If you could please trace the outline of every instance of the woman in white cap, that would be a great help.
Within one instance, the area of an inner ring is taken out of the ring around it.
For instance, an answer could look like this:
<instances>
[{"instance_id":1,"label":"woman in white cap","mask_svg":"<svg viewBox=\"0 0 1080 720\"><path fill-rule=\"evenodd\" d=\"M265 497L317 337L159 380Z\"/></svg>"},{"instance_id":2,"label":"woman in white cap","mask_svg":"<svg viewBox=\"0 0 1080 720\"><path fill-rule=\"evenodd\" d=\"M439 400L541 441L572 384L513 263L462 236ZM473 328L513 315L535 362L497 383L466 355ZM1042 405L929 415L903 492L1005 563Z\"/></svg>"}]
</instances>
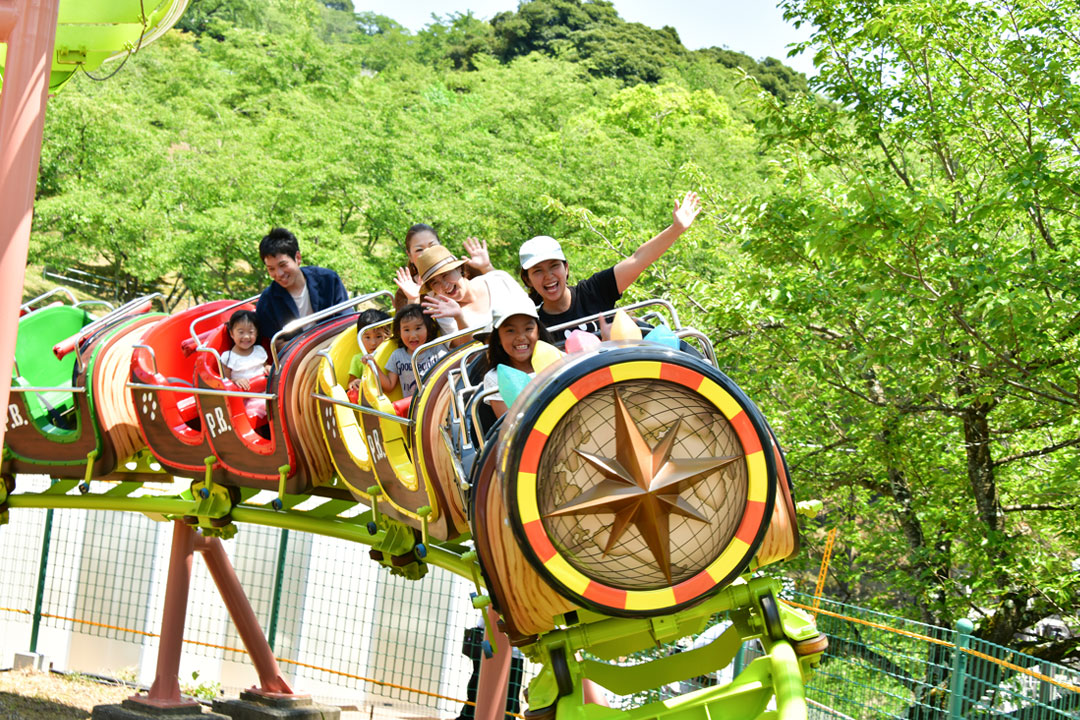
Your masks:
<instances>
[{"instance_id":1,"label":"woman in white cap","mask_svg":"<svg viewBox=\"0 0 1080 720\"><path fill-rule=\"evenodd\" d=\"M455 257L445 246L437 245L424 250L416 262L424 312L437 320L444 334L456 333L460 330L485 326L492 322L492 308L505 306L521 297L527 297L521 288L507 272L494 270L470 280L464 276L461 266L467 261ZM459 345L467 341L467 337L453 341L452 345Z\"/></svg>"},{"instance_id":2,"label":"woman in white cap","mask_svg":"<svg viewBox=\"0 0 1080 720\"><path fill-rule=\"evenodd\" d=\"M681 204L675 203L672 224L641 246L631 255L615 265L598 272L574 286L567 286L568 264L559 242L548 236L537 236L522 244L519 254L522 282L536 294L532 298L539 301L538 318L547 327L552 327L613 309L623 292L687 230L700 211L700 203L697 193L691 191L686 194ZM578 327L589 332L599 332L596 322L588 322ZM573 328L563 330L567 336Z\"/></svg>"}]
</instances>

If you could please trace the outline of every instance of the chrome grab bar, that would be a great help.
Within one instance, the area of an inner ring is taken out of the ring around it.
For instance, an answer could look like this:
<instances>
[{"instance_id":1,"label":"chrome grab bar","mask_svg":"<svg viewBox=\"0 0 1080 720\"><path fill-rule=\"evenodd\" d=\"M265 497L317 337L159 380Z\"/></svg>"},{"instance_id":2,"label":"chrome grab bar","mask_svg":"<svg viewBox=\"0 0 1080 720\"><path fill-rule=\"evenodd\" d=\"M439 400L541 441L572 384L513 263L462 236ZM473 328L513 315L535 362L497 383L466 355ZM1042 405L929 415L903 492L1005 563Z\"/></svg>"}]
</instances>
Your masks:
<instances>
[{"instance_id":1,"label":"chrome grab bar","mask_svg":"<svg viewBox=\"0 0 1080 720\"><path fill-rule=\"evenodd\" d=\"M101 305L106 307L110 312L115 310L115 306L110 302L102 300L95 300L86 300L75 303L75 307L80 308L95 305Z\"/></svg>"},{"instance_id":2,"label":"chrome grab bar","mask_svg":"<svg viewBox=\"0 0 1080 720\"><path fill-rule=\"evenodd\" d=\"M132 349L133 355L136 349L145 349L150 355L152 366L152 370L155 375L158 374L156 359L156 353L152 347L144 344L132 344Z\"/></svg>"},{"instance_id":3,"label":"chrome grab bar","mask_svg":"<svg viewBox=\"0 0 1080 720\"><path fill-rule=\"evenodd\" d=\"M73 305L78 306L79 304L77 299L69 289L61 287L57 287L31 299L20 305L20 312L27 310L33 305L54 295L63 293L67 295Z\"/></svg>"},{"instance_id":4,"label":"chrome grab bar","mask_svg":"<svg viewBox=\"0 0 1080 720\"><path fill-rule=\"evenodd\" d=\"M627 312L644 307L659 305L669 312L671 319L670 327L674 331L683 329L674 306L669 301L659 298L654 298L640 302L587 316L548 328L553 334L558 331L575 328L580 325L590 322L598 321L602 317L610 317L620 310Z\"/></svg>"},{"instance_id":5,"label":"chrome grab bar","mask_svg":"<svg viewBox=\"0 0 1080 720\"><path fill-rule=\"evenodd\" d=\"M411 362L414 374L417 384L417 394L421 391L423 387L422 379L418 370L417 359L424 352L430 349L447 343L459 338L472 335L482 330L487 325L483 325L464 329L452 334L440 336L430 341L419 346L411 355Z\"/></svg>"},{"instance_id":6,"label":"chrome grab bar","mask_svg":"<svg viewBox=\"0 0 1080 720\"><path fill-rule=\"evenodd\" d=\"M222 380L226 379L224 372L223 362L219 353L215 348L200 345L196 347L196 352L204 352L213 354L217 361L219 376Z\"/></svg>"},{"instance_id":7,"label":"chrome grab bar","mask_svg":"<svg viewBox=\"0 0 1080 720\"><path fill-rule=\"evenodd\" d=\"M9 392L49 392L53 391L79 393L85 393L85 387L65 386L52 387L36 386L18 386L12 385Z\"/></svg>"},{"instance_id":8,"label":"chrome grab bar","mask_svg":"<svg viewBox=\"0 0 1080 720\"><path fill-rule=\"evenodd\" d=\"M189 334L199 348L203 344L195 331L196 325L201 322L212 317L215 317L228 311L257 300L261 295L256 295L244 300L238 301L225 307L204 315L195 318L189 325Z\"/></svg>"},{"instance_id":9,"label":"chrome grab bar","mask_svg":"<svg viewBox=\"0 0 1080 720\"><path fill-rule=\"evenodd\" d=\"M412 420L387 413L378 410L353 403L336 399L317 393L311 393L311 396L321 401L350 408L356 411L376 416L386 420L412 427L413 423Z\"/></svg>"},{"instance_id":10,"label":"chrome grab bar","mask_svg":"<svg viewBox=\"0 0 1080 720\"><path fill-rule=\"evenodd\" d=\"M96 331L102 326L115 317L121 316L126 312L138 306L147 302L151 302L157 298L164 298L163 294L159 292L155 292L148 295L137 298L124 304L100 318L82 327L77 336L80 339Z\"/></svg>"},{"instance_id":11,"label":"chrome grab bar","mask_svg":"<svg viewBox=\"0 0 1080 720\"><path fill-rule=\"evenodd\" d=\"M272 358L272 364L275 371L278 369L279 363L277 352L278 339L284 334L290 334L309 324L334 315L345 309L381 296L389 297L392 303L393 294L385 289L353 298L310 315L295 319L284 326L271 338L270 347Z\"/></svg>"},{"instance_id":12,"label":"chrome grab bar","mask_svg":"<svg viewBox=\"0 0 1080 720\"><path fill-rule=\"evenodd\" d=\"M693 328L685 328L674 333L680 340L684 338L693 338L700 342L703 353L708 361L715 367L719 369L713 345L709 339L701 332Z\"/></svg>"},{"instance_id":13,"label":"chrome grab bar","mask_svg":"<svg viewBox=\"0 0 1080 720\"><path fill-rule=\"evenodd\" d=\"M484 432L479 421L478 408L485 398L499 393L498 387L486 390L482 390L470 401L471 405L471 417L477 438L477 453L481 452L484 447Z\"/></svg>"},{"instance_id":14,"label":"chrome grab bar","mask_svg":"<svg viewBox=\"0 0 1080 720\"><path fill-rule=\"evenodd\" d=\"M215 390L216 389L181 386L156 385L128 382L126 388L157 391L176 392L198 395L247 398L254 398L272 400L278 398L276 394L241 391Z\"/></svg>"},{"instance_id":15,"label":"chrome grab bar","mask_svg":"<svg viewBox=\"0 0 1080 720\"><path fill-rule=\"evenodd\" d=\"M147 302L151 302L156 298L165 298L161 292L156 292L132 300L111 311L102 317L82 327L76 335L75 345L72 351L75 353L75 369L80 372L83 368L81 354L79 349L82 339L90 335L115 317L121 317L126 312Z\"/></svg>"},{"instance_id":16,"label":"chrome grab bar","mask_svg":"<svg viewBox=\"0 0 1080 720\"><path fill-rule=\"evenodd\" d=\"M459 431L458 433L459 441L456 448L459 454L472 446L471 440L467 438L464 408L462 401L464 388L459 391L451 391L452 402L450 406L451 411L447 419L447 423L457 423ZM450 387L454 387L455 378L460 376L460 368L451 368L447 373L447 382ZM463 382L467 384L467 379Z\"/></svg>"}]
</instances>

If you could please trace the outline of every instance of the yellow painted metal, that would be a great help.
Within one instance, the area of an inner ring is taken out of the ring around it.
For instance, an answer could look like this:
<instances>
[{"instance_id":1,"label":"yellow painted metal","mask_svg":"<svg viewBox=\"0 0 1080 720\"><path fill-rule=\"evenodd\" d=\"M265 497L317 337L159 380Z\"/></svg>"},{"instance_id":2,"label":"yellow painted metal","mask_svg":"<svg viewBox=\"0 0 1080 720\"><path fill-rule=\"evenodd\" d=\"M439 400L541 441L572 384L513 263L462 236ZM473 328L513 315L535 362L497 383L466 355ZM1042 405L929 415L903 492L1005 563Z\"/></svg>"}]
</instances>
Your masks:
<instances>
[{"instance_id":1,"label":"yellow painted metal","mask_svg":"<svg viewBox=\"0 0 1080 720\"><path fill-rule=\"evenodd\" d=\"M80 68L90 72L97 70L107 61L121 59L152 42L176 24L190 0L60 0L54 56L50 76L50 92L58 92ZM0 69L6 60L6 47L0 43Z\"/></svg>"}]
</instances>

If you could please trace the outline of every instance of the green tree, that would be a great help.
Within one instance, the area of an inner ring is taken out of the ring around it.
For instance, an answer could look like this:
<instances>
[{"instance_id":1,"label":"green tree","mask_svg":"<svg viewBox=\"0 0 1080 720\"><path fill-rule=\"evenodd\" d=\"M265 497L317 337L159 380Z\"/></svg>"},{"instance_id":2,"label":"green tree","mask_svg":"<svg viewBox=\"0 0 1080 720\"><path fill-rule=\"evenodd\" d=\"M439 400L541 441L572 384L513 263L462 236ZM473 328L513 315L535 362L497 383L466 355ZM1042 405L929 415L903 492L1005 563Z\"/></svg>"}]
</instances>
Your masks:
<instances>
[{"instance_id":1,"label":"green tree","mask_svg":"<svg viewBox=\"0 0 1080 720\"><path fill-rule=\"evenodd\" d=\"M1001 644L1016 644L1053 661L1077 656L1077 638L1049 641L1033 634L1036 623L1054 614L1078 625L1076 599L1080 578L1072 568L1080 541L1075 485L1080 439L1079 313L1080 265L1075 241L1080 195L1075 118L1080 108L1072 71L1079 56L1080 11L1071 3L1023 2L789 0L783 3L788 19L811 25L818 76L811 84L836 104L798 97L786 105L767 96L761 124L772 161L769 179L754 197L712 220L715 228L742 248L725 254L730 273L694 289L705 298L701 312L726 340L720 351L731 372L765 407L788 451L802 493L824 497L830 510L824 522L841 528L843 562L832 564L832 593L861 602L908 603L926 621L949 625L958 617L972 616L982 637Z\"/></svg>"}]
</instances>

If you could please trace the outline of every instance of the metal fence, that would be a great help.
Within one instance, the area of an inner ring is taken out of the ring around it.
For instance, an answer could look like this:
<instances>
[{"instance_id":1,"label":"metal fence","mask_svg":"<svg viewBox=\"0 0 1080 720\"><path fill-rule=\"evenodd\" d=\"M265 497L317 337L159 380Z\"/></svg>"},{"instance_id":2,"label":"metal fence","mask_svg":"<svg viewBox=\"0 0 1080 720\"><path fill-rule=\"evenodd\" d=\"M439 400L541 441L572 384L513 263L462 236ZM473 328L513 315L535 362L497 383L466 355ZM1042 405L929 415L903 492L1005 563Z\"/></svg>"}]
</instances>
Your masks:
<instances>
[{"instance_id":1,"label":"metal fence","mask_svg":"<svg viewBox=\"0 0 1080 720\"><path fill-rule=\"evenodd\" d=\"M1080 716L1080 670L1055 664L973 637L971 622L962 619L955 629L946 629L800 593L788 593L789 601L808 610L817 607L817 627L828 635L830 645L822 663L807 686L807 697L816 715L841 718L931 720L978 718L1009 720L1074 720Z\"/></svg>"},{"instance_id":2,"label":"metal fence","mask_svg":"<svg viewBox=\"0 0 1080 720\"><path fill-rule=\"evenodd\" d=\"M469 599L472 584L434 567L420 582L394 577L367 557L367 547L329 538L246 525L225 545L284 672L293 685L327 703L421 708L450 718L459 711L474 664L462 651L463 635L480 620ZM70 510L17 510L0 534L0 667L9 666L14 652L31 649L48 655L58 668L119 676L149 685L153 677L172 527L141 515ZM972 638L969 624L957 630L939 628L795 592L785 594L792 604L816 609L819 628L829 636L830 648L806 689L813 717L928 720L974 718L1000 720L1073 720L1080 716L1080 672ZM258 682L206 570L196 560L187 616L180 684L210 684L232 693ZM612 705L627 707L692 689L692 683L680 683L639 698L612 698ZM20 487L47 486L48 479L19 477ZM697 682L726 682L737 666ZM749 643L735 664L750 662L757 650ZM656 650L659 654L679 651L680 644ZM537 669L525 663L526 680Z\"/></svg>"}]
</instances>

